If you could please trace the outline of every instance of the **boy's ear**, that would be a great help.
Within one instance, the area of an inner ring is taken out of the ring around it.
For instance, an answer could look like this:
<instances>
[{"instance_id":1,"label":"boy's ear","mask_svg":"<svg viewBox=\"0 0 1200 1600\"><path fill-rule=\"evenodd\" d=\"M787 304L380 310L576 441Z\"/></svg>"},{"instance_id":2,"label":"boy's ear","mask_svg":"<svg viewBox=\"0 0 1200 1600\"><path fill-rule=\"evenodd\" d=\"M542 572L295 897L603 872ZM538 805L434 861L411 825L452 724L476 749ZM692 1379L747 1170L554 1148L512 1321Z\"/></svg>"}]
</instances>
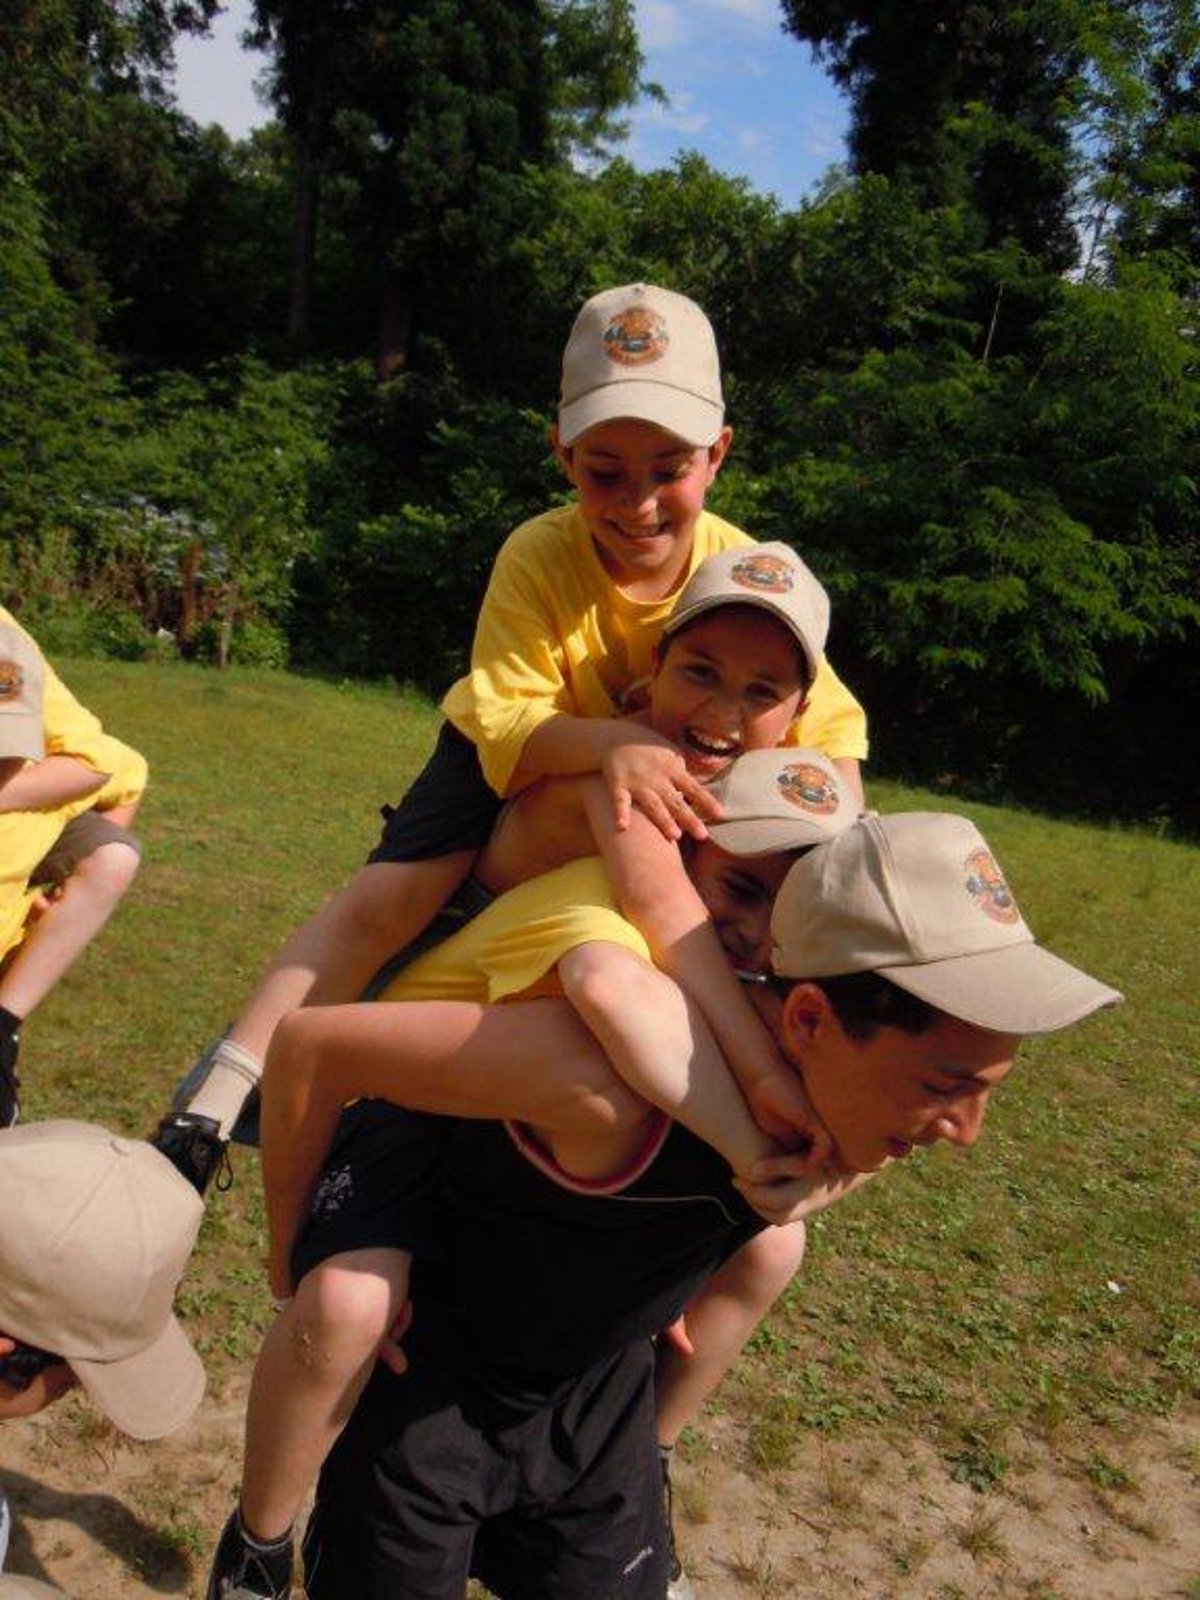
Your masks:
<instances>
[{"instance_id":1,"label":"boy's ear","mask_svg":"<svg viewBox=\"0 0 1200 1600\"><path fill-rule=\"evenodd\" d=\"M730 448L733 437L733 428L727 424L709 448L709 464L710 482L719 470Z\"/></svg>"},{"instance_id":2,"label":"boy's ear","mask_svg":"<svg viewBox=\"0 0 1200 1600\"><path fill-rule=\"evenodd\" d=\"M813 1042L832 1016L832 1007L825 993L816 983L802 981L795 983L785 998L781 1019L782 1041L798 1057L802 1057L805 1047Z\"/></svg>"}]
</instances>

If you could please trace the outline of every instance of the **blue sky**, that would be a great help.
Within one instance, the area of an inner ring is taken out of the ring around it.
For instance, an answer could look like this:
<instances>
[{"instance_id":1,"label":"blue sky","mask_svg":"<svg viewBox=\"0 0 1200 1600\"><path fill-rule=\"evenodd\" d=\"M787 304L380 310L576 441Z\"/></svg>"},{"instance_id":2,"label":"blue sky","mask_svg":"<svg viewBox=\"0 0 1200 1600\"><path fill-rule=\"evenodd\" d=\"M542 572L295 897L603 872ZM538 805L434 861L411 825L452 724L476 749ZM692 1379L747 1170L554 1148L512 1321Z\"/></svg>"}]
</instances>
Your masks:
<instances>
[{"instance_id":1,"label":"blue sky","mask_svg":"<svg viewBox=\"0 0 1200 1600\"><path fill-rule=\"evenodd\" d=\"M778 0L637 0L636 9L648 80L658 82L668 94L670 105L641 104L630 114L630 137L621 152L643 170L669 165L679 150L697 149L721 172L748 177L756 191L774 194L789 208L811 190L829 165L844 158L845 104L822 70L811 63L808 46L783 33ZM267 118L252 89L262 59L241 50L238 38L246 25L250 0L231 0L207 39L179 41L176 90L182 108L198 122L218 121L236 137Z\"/></svg>"}]
</instances>

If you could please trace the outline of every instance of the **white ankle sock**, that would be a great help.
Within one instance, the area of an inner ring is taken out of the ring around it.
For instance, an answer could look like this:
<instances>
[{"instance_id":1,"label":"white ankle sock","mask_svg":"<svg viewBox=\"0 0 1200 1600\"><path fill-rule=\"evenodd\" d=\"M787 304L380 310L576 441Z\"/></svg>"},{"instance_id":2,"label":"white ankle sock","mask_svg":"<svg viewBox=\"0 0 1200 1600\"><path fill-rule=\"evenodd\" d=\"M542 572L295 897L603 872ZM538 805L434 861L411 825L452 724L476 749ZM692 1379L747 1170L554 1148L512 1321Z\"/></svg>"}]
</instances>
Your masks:
<instances>
[{"instance_id":1,"label":"white ankle sock","mask_svg":"<svg viewBox=\"0 0 1200 1600\"><path fill-rule=\"evenodd\" d=\"M249 1050L226 1037L216 1047L208 1075L184 1110L211 1117L219 1122L221 1138L228 1139L251 1089L257 1085L262 1075L262 1062Z\"/></svg>"}]
</instances>

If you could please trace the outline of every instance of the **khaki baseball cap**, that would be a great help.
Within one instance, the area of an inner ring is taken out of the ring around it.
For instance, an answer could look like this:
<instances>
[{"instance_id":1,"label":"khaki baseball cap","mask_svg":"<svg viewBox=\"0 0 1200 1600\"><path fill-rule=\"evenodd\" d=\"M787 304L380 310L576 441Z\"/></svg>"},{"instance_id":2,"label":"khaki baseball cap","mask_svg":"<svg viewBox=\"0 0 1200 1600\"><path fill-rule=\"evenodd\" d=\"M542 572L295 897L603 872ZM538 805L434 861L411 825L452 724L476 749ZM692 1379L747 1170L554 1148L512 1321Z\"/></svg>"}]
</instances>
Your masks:
<instances>
[{"instance_id":1,"label":"khaki baseball cap","mask_svg":"<svg viewBox=\"0 0 1200 1600\"><path fill-rule=\"evenodd\" d=\"M712 554L701 562L680 593L663 627L663 637L669 637L705 611L733 604L756 606L772 614L794 634L808 663L810 682L815 677L823 656L829 626L830 606L827 592L794 550L780 541L735 547Z\"/></svg>"},{"instance_id":2,"label":"khaki baseball cap","mask_svg":"<svg viewBox=\"0 0 1200 1600\"><path fill-rule=\"evenodd\" d=\"M33 1578L15 1574L0 1574L0 1600L65 1600L64 1592L57 1588Z\"/></svg>"},{"instance_id":3,"label":"khaki baseball cap","mask_svg":"<svg viewBox=\"0 0 1200 1600\"><path fill-rule=\"evenodd\" d=\"M852 824L859 812L828 756L816 750L799 747L782 747L748 752L738 757L720 777L707 787L723 806L723 818L707 824L709 837L721 848L735 855L749 857L797 849L829 840Z\"/></svg>"},{"instance_id":4,"label":"khaki baseball cap","mask_svg":"<svg viewBox=\"0 0 1200 1600\"><path fill-rule=\"evenodd\" d=\"M622 418L648 421L696 448L713 444L720 434L725 420L719 359L713 330L701 307L683 295L650 285L633 284L604 291L588 300L577 315L564 351L558 423L559 442L567 447L596 424Z\"/></svg>"},{"instance_id":5,"label":"khaki baseball cap","mask_svg":"<svg viewBox=\"0 0 1200 1600\"><path fill-rule=\"evenodd\" d=\"M184 1425L200 1402L206 1385L203 1367L172 1311L174 1294L194 1244L204 1206L199 1194L162 1154L145 1142L119 1136L98 1125L61 1119L0 1130L0 1331L63 1356L93 1400L121 1430L137 1439L156 1439Z\"/></svg>"},{"instance_id":6,"label":"khaki baseball cap","mask_svg":"<svg viewBox=\"0 0 1200 1600\"><path fill-rule=\"evenodd\" d=\"M0 616L0 758L18 758L37 761L45 756L42 704L44 666L41 656L22 629Z\"/></svg>"},{"instance_id":7,"label":"khaki baseball cap","mask_svg":"<svg viewBox=\"0 0 1200 1600\"><path fill-rule=\"evenodd\" d=\"M915 812L867 816L793 865L777 895L772 918L773 968L780 976L809 979L873 970L949 1015L988 1030L1019 1035L1052 1033L1122 1000L1122 995L1038 946L986 841L969 819L950 814Z\"/></svg>"}]
</instances>

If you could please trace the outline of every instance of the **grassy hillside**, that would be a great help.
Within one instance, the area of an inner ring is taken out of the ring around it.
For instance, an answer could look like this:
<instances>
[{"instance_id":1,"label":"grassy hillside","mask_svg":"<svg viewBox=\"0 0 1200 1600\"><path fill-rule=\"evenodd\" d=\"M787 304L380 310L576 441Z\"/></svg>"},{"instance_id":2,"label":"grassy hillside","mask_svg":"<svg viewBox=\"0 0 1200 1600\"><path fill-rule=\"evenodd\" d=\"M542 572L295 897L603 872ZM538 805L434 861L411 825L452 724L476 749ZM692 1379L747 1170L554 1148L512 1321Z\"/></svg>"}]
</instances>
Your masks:
<instances>
[{"instance_id":1,"label":"grassy hillside","mask_svg":"<svg viewBox=\"0 0 1200 1600\"><path fill-rule=\"evenodd\" d=\"M861 1421L930 1435L967 1479L983 1485L1003 1476L1015 1427L1049 1434L1068 1417L1110 1426L1200 1393L1200 1233L1194 1201L1200 1169L1200 1024L1200 851L1144 833L1071 825L1012 811L967 805L1004 861L1030 923L1050 945L1126 990L1127 1005L1063 1037L1033 1044L995 1104L983 1141L969 1159L947 1149L924 1152L815 1224L808 1267L722 1401L752 1417L754 1448L764 1464L785 1461L809 1431ZM25 1031L26 1117L79 1114L140 1133L152 1127L178 1074L235 1010L284 934L359 863L377 833L377 804L398 794L430 748L437 713L423 701L382 690L239 672L223 675L177 666L64 663L64 677L111 728L148 754L153 780L141 821L146 864L122 914ZM210 1364L250 1358L270 1309L258 1268L263 1251L256 1157L237 1152L234 1188L213 1200L182 1308ZM880 809L951 804L943 798L878 784L871 797Z\"/></svg>"}]
</instances>

